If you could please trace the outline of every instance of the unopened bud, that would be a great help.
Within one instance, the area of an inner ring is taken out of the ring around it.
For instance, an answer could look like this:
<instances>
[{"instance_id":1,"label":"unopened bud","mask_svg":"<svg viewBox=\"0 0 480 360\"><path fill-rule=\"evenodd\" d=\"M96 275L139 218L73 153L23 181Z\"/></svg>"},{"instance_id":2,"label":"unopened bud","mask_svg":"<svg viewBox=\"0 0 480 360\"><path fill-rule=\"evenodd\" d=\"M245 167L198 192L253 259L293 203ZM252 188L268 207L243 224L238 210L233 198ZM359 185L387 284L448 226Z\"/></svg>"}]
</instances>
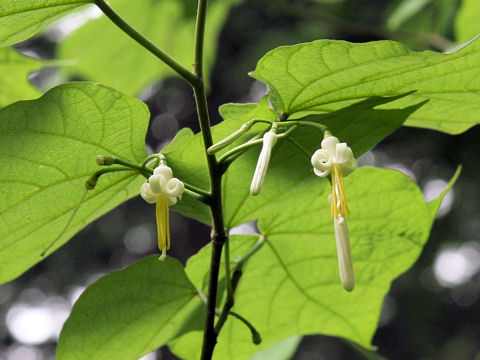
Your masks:
<instances>
[{"instance_id":1,"label":"unopened bud","mask_svg":"<svg viewBox=\"0 0 480 360\"><path fill-rule=\"evenodd\" d=\"M215 144L211 146L207 149L207 154L211 155L221 150L236 140L250 129L250 125L245 123L236 131L227 137Z\"/></svg>"},{"instance_id":2,"label":"unopened bud","mask_svg":"<svg viewBox=\"0 0 480 360\"><path fill-rule=\"evenodd\" d=\"M95 188L97 184L99 176L96 174L94 174L86 180L85 185L85 186L87 190L91 190Z\"/></svg>"},{"instance_id":3,"label":"unopened bud","mask_svg":"<svg viewBox=\"0 0 480 360\"><path fill-rule=\"evenodd\" d=\"M258 195L261 191L271 157L271 153L274 146L277 140L277 136L275 132L271 131L265 133L263 139L263 145L258 159L257 164L253 178L251 183L250 192L253 195Z\"/></svg>"},{"instance_id":4,"label":"unopened bud","mask_svg":"<svg viewBox=\"0 0 480 360\"><path fill-rule=\"evenodd\" d=\"M113 157L102 155L98 155L96 159L97 164L101 166L106 166L111 165L115 162L114 161Z\"/></svg>"}]
</instances>

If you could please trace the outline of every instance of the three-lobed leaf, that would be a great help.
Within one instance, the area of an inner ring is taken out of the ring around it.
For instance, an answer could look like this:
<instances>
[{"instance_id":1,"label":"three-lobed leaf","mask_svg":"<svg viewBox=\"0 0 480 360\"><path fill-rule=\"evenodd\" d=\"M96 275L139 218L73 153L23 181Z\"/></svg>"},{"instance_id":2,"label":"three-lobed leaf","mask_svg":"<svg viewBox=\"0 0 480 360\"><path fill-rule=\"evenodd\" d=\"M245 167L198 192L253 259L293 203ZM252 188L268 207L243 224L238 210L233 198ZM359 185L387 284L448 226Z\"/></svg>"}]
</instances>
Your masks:
<instances>
[{"instance_id":1,"label":"three-lobed leaf","mask_svg":"<svg viewBox=\"0 0 480 360\"><path fill-rule=\"evenodd\" d=\"M86 179L100 168L95 161L97 155L117 156L135 162L141 162L146 155L144 140L150 114L145 104L102 85L90 83L67 83L51 90L36 100L16 102L0 110L0 181L2 188L0 195L0 282L11 280L42 259L41 254L53 240L59 236L84 195ZM97 218L138 193L143 179L134 170L103 175L94 190L89 191L74 218L54 247L60 246L82 228Z\"/></svg>"},{"instance_id":2,"label":"three-lobed leaf","mask_svg":"<svg viewBox=\"0 0 480 360\"><path fill-rule=\"evenodd\" d=\"M399 43L391 41L381 41L356 44L343 41L321 40L315 42L277 48L266 54L259 62L252 76L268 85L271 101L277 111L286 113L291 118L314 114L329 113L372 96L395 96L412 92L411 94L380 107L384 110L412 106L428 101L408 118L405 125L434 129L454 134L464 131L478 123L478 112L480 108L480 85L475 79L480 75L480 41L476 41L452 54L442 54L429 51L415 53Z\"/></svg>"},{"instance_id":3,"label":"three-lobed leaf","mask_svg":"<svg viewBox=\"0 0 480 360\"><path fill-rule=\"evenodd\" d=\"M201 314L196 314L197 296L196 289L188 279L181 264L169 257L165 262L159 261L157 256L150 256L122 270L109 274L87 288L76 303L69 318L62 329L57 350L57 359L62 360L108 360L112 359L123 360L134 360L158 348L172 338L188 331L201 329Z\"/></svg>"}]
</instances>

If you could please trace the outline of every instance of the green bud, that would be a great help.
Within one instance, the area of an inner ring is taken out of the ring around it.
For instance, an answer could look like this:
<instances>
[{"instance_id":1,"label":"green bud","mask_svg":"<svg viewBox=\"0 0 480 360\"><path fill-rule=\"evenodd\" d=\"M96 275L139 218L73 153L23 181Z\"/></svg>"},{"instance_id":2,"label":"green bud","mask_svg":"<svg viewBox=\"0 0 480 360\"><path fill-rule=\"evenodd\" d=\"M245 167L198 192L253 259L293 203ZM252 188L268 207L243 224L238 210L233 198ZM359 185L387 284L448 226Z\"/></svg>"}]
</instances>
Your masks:
<instances>
[{"instance_id":1,"label":"green bud","mask_svg":"<svg viewBox=\"0 0 480 360\"><path fill-rule=\"evenodd\" d=\"M114 164L114 160L113 157L102 155L98 155L96 159L98 165L102 166L106 166Z\"/></svg>"},{"instance_id":2,"label":"green bud","mask_svg":"<svg viewBox=\"0 0 480 360\"><path fill-rule=\"evenodd\" d=\"M91 190L95 188L96 187L99 176L100 175L94 174L86 180L85 185L85 186L87 190Z\"/></svg>"},{"instance_id":3,"label":"green bud","mask_svg":"<svg viewBox=\"0 0 480 360\"><path fill-rule=\"evenodd\" d=\"M251 126L249 124L245 123L236 131L227 137L217 143L213 145L208 148L207 153L211 155L221 150L230 144L234 141L238 139L238 138L249 130Z\"/></svg>"}]
</instances>

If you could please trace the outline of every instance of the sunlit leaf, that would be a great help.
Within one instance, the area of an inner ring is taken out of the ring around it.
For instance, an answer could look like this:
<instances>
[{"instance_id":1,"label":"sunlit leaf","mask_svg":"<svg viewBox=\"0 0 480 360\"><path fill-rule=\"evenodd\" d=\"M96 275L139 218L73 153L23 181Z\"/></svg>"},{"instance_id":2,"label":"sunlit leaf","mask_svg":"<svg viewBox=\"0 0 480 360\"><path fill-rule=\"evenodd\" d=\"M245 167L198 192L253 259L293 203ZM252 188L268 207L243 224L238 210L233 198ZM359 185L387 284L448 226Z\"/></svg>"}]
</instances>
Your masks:
<instances>
[{"instance_id":1,"label":"sunlit leaf","mask_svg":"<svg viewBox=\"0 0 480 360\"><path fill-rule=\"evenodd\" d=\"M266 55L260 60L255 71L251 75L269 85L270 99L277 110L286 113L292 118L314 113L329 113L371 96L394 96L414 91L409 95L380 107L384 109L401 108L429 101L407 118L406 125L429 128L451 133L459 133L479 123L478 113L480 109L479 95L480 85L475 80L480 72L480 41L476 41L456 52L448 55L434 52L412 52L398 42L384 41L356 44L341 41L321 40L315 42L277 48Z\"/></svg>"},{"instance_id":2,"label":"sunlit leaf","mask_svg":"<svg viewBox=\"0 0 480 360\"><path fill-rule=\"evenodd\" d=\"M44 27L59 17L80 6L94 2L90 0L2 0L0 3L0 46L6 46L14 44L26 39L32 36Z\"/></svg>"},{"instance_id":3,"label":"sunlit leaf","mask_svg":"<svg viewBox=\"0 0 480 360\"><path fill-rule=\"evenodd\" d=\"M135 360L159 347L172 338L188 331L201 328L202 318L201 314L195 313L197 295L196 290L187 277L180 263L170 257L164 262L158 261L158 257L154 256L142 260L127 268L110 274L88 287L76 303L62 330L56 355L58 360L103 360Z\"/></svg>"},{"instance_id":4,"label":"sunlit leaf","mask_svg":"<svg viewBox=\"0 0 480 360\"><path fill-rule=\"evenodd\" d=\"M60 235L86 190L84 184L87 178L99 169L95 159L98 154L118 156L134 162L141 162L146 155L144 142L149 116L148 108L141 102L102 85L87 83L69 83L55 88L36 100L17 102L0 110L0 181L2 188L0 195L0 281L5 282L17 276L42 259L41 254L50 242ZM131 197L138 194L142 179L136 172L126 171L102 176L95 189L89 192L70 225L54 247L60 246L86 225Z\"/></svg>"}]
</instances>

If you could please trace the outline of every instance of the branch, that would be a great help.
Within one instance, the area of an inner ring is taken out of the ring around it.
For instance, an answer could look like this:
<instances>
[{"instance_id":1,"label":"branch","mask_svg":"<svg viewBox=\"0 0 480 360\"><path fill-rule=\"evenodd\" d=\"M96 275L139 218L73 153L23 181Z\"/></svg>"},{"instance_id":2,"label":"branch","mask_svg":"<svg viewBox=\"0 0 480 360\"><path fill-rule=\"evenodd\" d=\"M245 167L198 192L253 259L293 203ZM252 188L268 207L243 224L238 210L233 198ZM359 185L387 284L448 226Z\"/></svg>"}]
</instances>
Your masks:
<instances>
[{"instance_id":1,"label":"branch","mask_svg":"<svg viewBox=\"0 0 480 360\"><path fill-rule=\"evenodd\" d=\"M167 53L160 48L144 35L128 23L122 18L107 4L105 0L95 0L95 3L110 20L124 32L167 65L190 84L193 86L199 82L197 76L191 72Z\"/></svg>"}]
</instances>

